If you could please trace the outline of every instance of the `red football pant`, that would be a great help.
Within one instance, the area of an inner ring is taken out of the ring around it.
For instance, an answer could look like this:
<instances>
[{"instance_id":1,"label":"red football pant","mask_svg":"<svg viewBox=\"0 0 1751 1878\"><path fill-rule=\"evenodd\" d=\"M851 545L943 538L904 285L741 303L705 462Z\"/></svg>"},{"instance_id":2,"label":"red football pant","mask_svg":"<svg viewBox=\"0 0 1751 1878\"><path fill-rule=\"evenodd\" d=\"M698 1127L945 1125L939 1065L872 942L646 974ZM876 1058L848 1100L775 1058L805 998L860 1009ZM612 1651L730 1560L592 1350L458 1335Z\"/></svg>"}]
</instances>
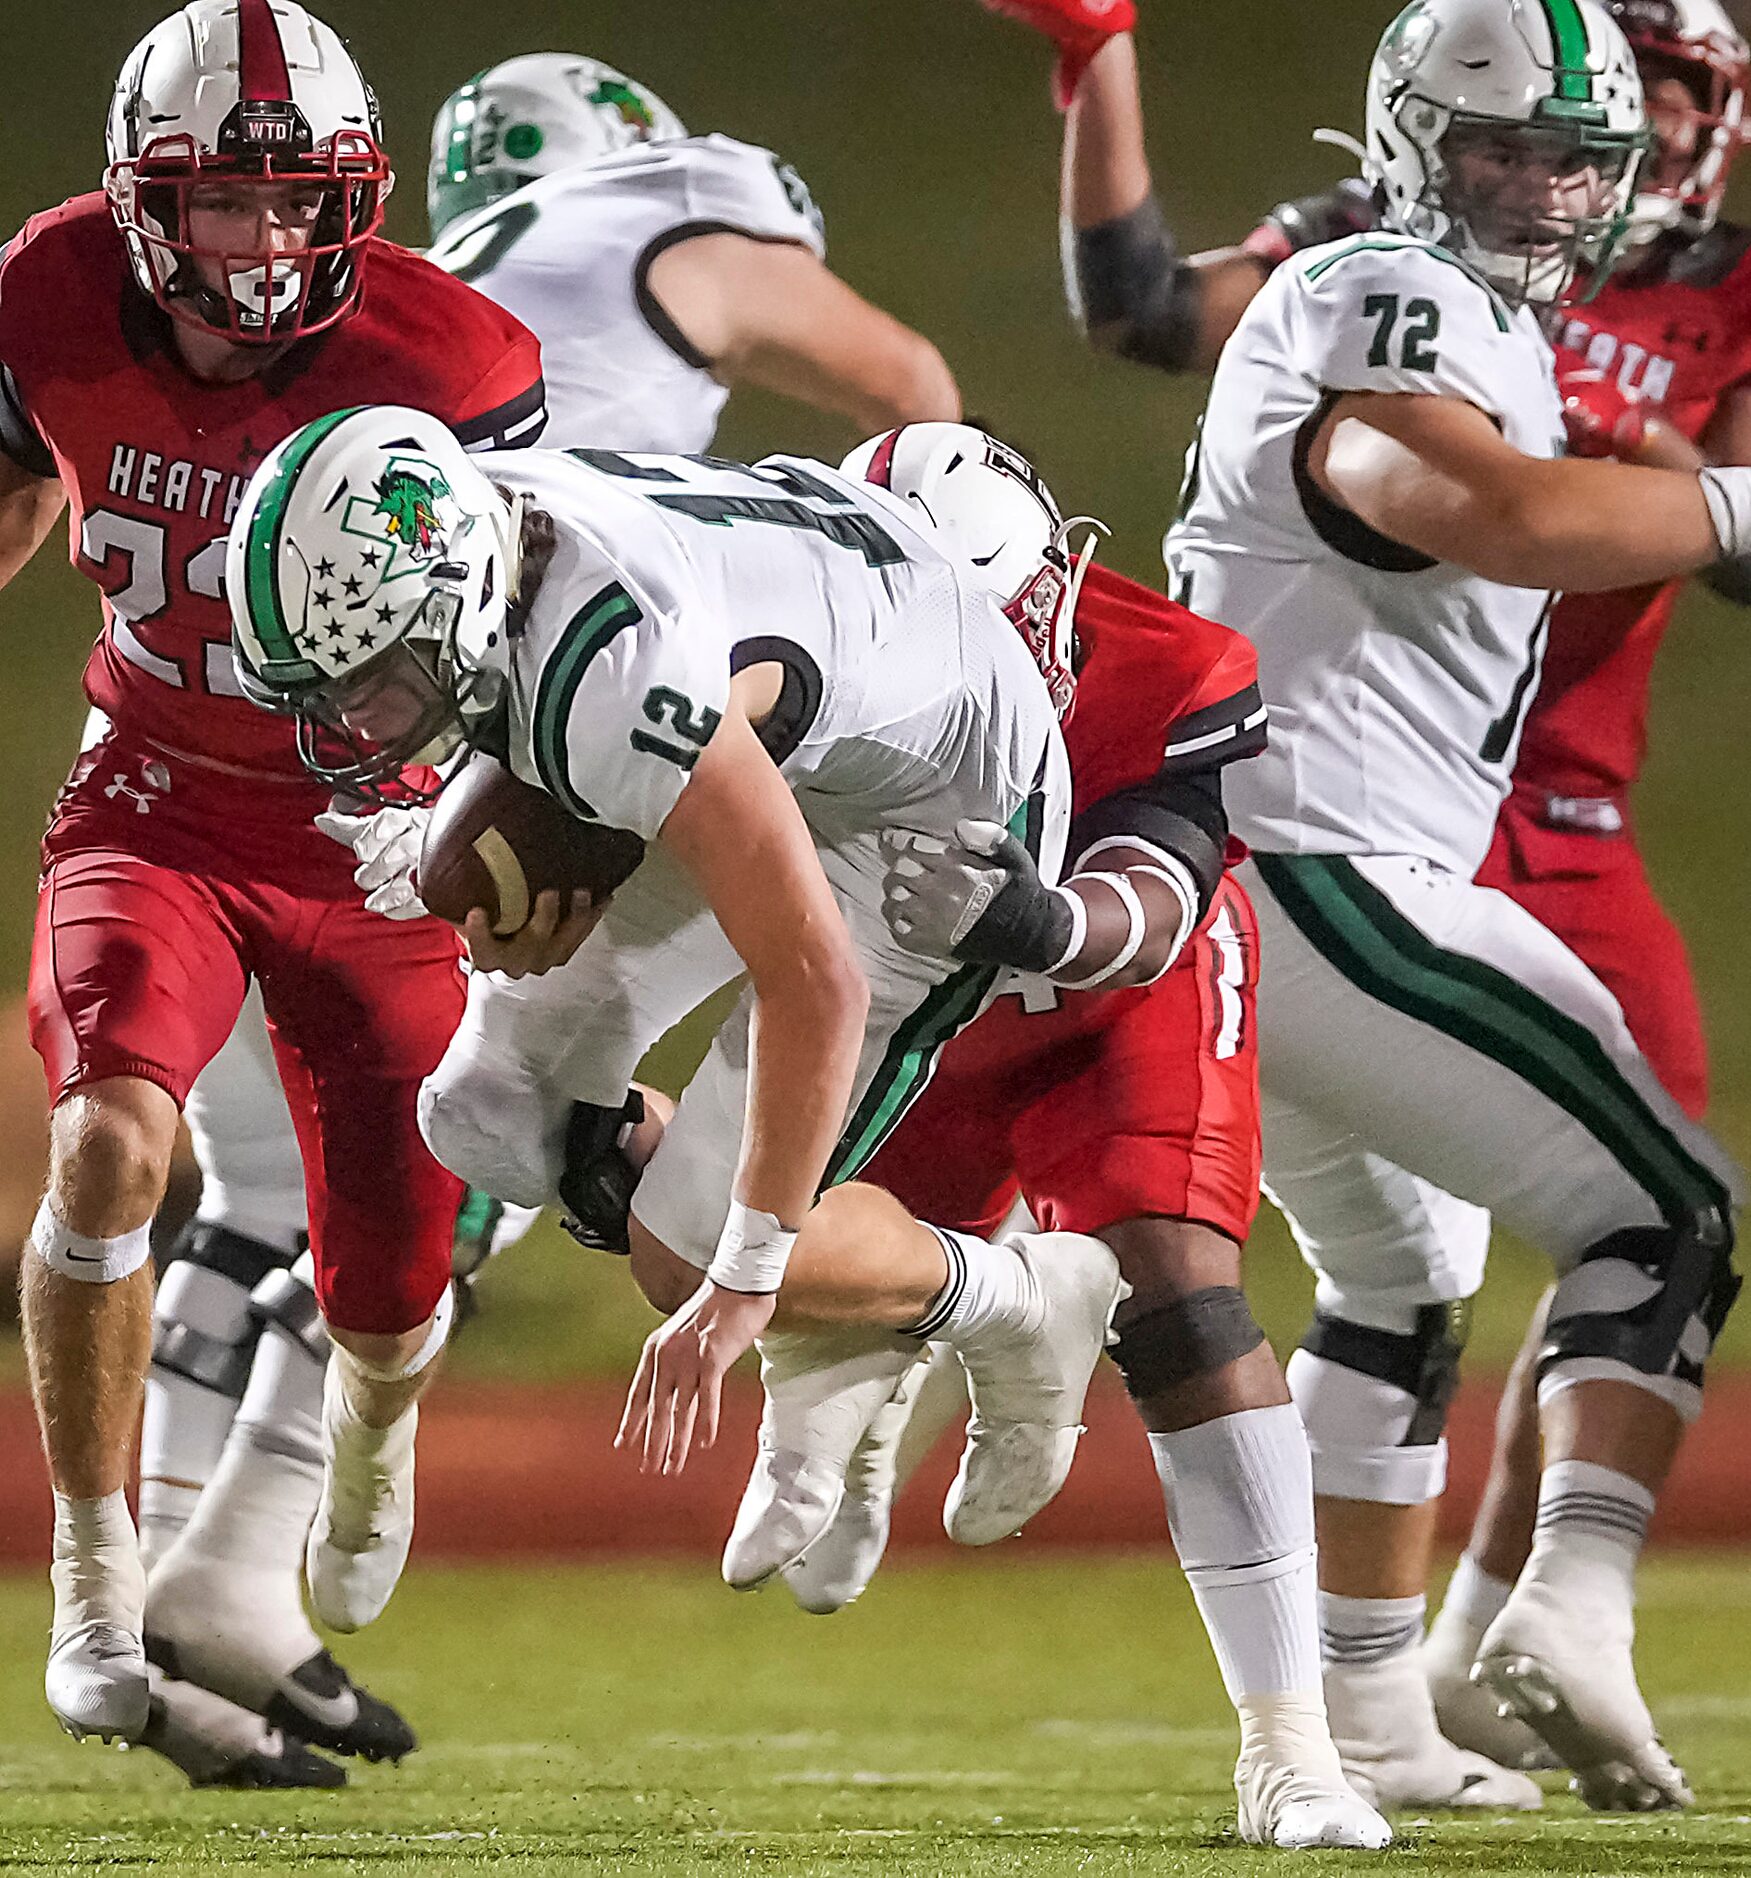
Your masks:
<instances>
[{"instance_id":1,"label":"red football pant","mask_svg":"<svg viewBox=\"0 0 1751 1878\"><path fill-rule=\"evenodd\" d=\"M128 1075L158 1084L181 1106L194 1079L232 1031L249 977L258 979L304 1163L317 1296L329 1324L355 1332L400 1333L426 1322L447 1286L461 1184L432 1158L419 1136L414 1098L460 1020L463 998L458 941L438 920L392 922L367 912L351 878L351 854L309 825L327 795L300 784L236 779L122 745L113 732L76 766L47 835L29 990L30 1029L56 1104L81 1085Z\"/></svg>"},{"instance_id":2,"label":"red football pant","mask_svg":"<svg viewBox=\"0 0 1751 1878\"><path fill-rule=\"evenodd\" d=\"M1682 936L1652 890L1631 827L1615 836L1547 825L1540 795L1521 790L1504 802L1491 851L1477 877L1479 884L1506 892L1570 947L1616 997L1632 1035L1663 1085L1692 1118L1700 1118L1708 1105L1709 1074L1702 1018L1691 967Z\"/></svg>"},{"instance_id":3,"label":"red football pant","mask_svg":"<svg viewBox=\"0 0 1751 1878\"><path fill-rule=\"evenodd\" d=\"M1196 1220L1244 1243L1259 1202L1260 1140L1254 1009L1258 967L1256 924L1250 903L1237 883L1225 878L1210 917L1166 975L1151 986L1109 993L1058 993L1052 1009L1029 1011L1020 995L1007 995L946 1047L934 1078L862 1176L893 1193L916 1217L987 1236L1020 1195L1043 1228L1094 1234L1119 1221L1149 1216Z\"/></svg>"}]
</instances>

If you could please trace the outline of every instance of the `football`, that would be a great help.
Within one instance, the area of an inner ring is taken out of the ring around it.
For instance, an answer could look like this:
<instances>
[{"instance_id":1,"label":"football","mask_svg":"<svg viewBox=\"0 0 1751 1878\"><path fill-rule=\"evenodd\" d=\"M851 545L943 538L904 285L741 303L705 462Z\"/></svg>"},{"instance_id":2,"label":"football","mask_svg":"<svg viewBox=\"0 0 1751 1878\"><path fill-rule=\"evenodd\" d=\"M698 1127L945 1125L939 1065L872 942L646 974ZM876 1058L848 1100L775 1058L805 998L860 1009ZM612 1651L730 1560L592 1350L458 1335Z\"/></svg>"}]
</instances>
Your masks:
<instances>
[{"instance_id":1,"label":"football","mask_svg":"<svg viewBox=\"0 0 1751 1878\"><path fill-rule=\"evenodd\" d=\"M587 891L599 899L615 891L638 866L645 843L629 831L580 821L543 790L522 782L496 759L477 752L440 793L424 836L417 874L419 894L430 912L458 926L477 906L487 914L496 937L508 937L524 927L542 890Z\"/></svg>"}]
</instances>

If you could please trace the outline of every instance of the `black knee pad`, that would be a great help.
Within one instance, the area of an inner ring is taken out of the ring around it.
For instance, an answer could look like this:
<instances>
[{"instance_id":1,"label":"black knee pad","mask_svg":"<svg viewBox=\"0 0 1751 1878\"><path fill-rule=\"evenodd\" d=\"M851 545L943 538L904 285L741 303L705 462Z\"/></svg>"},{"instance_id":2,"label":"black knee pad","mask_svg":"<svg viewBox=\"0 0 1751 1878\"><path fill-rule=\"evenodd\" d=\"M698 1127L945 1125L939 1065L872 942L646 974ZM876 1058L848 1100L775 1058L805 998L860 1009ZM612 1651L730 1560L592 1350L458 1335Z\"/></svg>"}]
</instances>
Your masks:
<instances>
[{"instance_id":1,"label":"black knee pad","mask_svg":"<svg viewBox=\"0 0 1751 1878\"><path fill-rule=\"evenodd\" d=\"M618 1109L579 1102L573 1104L568 1124L564 1166L557 1190L567 1212L562 1221L565 1230L587 1248L625 1255L630 1251L629 1230L630 1203L640 1174L620 1144L624 1129L645 1119L643 1096L634 1089Z\"/></svg>"},{"instance_id":2,"label":"black knee pad","mask_svg":"<svg viewBox=\"0 0 1751 1878\"><path fill-rule=\"evenodd\" d=\"M1450 1405L1458 1386L1460 1359L1470 1330L1470 1300L1457 1300L1420 1307L1411 1333L1395 1333L1318 1313L1300 1346L1311 1355L1385 1383L1413 1397L1416 1405L1401 1446L1430 1446L1441 1439Z\"/></svg>"},{"instance_id":3,"label":"black knee pad","mask_svg":"<svg viewBox=\"0 0 1751 1878\"><path fill-rule=\"evenodd\" d=\"M1735 1236L1728 1216L1712 1209L1680 1224L1622 1229L1589 1247L1557 1287L1537 1365L1541 1377L1551 1365L1569 1358L1611 1359L1650 1376L1669 1376L1700 1387L1704 1363L1737 1298L1743 1281L1731 1264Z\"/></svg>"},{"instance_id":4,"label":"black knee pad","mask_svg":"<svg viewBox=\"0 0 1751 1878\"><path fill-rule=\"evenodd\" d=\"M1240 1288L1214 1285L1183 1295L1133 1303L1121 1320L1115 1323L1114 1359L1134 1400L1142 1401L1198 1377L1210 1374L1253 1352L1265 1339Z\"/></svg>"},{"instance_id":5,"label":"black knee pad","mask_svg":"<svg viewBox=\"0 0 1751 1878\"><path fill-rule=\"evenodd\" d=\"M232 1400L241 1400L253 1359L255 1336L253 1331L235 1344L213 1337L184 1322L159 1320L155 1323L151 1364ZM180 1260L208 1269L253 1293L268 1275L283 1271L298 1255L213 1223L196 1220L185 1227L166 1254L163 1270Z\"/></svg>"}]
</instances>

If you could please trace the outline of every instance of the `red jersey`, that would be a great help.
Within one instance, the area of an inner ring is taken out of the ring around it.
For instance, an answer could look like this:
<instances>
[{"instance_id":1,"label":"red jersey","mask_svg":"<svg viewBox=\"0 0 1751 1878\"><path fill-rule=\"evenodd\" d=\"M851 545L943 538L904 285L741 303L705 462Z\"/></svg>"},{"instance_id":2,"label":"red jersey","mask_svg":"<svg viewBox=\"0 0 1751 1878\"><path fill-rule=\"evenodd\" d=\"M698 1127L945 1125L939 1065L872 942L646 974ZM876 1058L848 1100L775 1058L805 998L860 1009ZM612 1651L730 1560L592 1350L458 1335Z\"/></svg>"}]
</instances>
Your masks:
<instances>
[{"instance_id":1,"label":"red jersey","mask_svg":"<svg viewBox=\"0 0 1751 1878\"><path fill-rule=\"evenodd\" d=\"M1074 814L1079 817L1104 799L1143 790L1156 781L1177 779L1255 754L1265 746L1266 710L1258 690L1256 653L1249 640L1096 563L1089 569L1077 604L1076 629L1081 651L1075 706L1063 730L1072 773ZM1079 850L1073 826L1069 858Z\"/></svg>"},{"instance_id":2,"label":"red jersey","mask_svg":"<svg viewBox=\"0 0 1751 1878\"><path fill-rule=\"evenodd\" d=\"M70 497L70 558L103 589L104 626L85 668L85 693L127 736L210 762L302 778L291 725L245 700L232 667L230 612L222 594L226 533L250 474L270 449L299 426L336 408L398 402L439 416L469 446L533 443L546 417L539 351L534 335L495 304L408 251L378 239L369 245L361 309L332 329L291 346L260 373L232 384L199 380L179 360L168 317L137 288L104 196L90 193L31 219L0 257L0 448L24 470L61 479Z\"/></svg>"},{"instance_id":3,"label":"red jersey","mask_svg":"<svg viewBox=\"0 0 1751 1878\"><path fill-rule=\"evenodd\" d=\"M1593 302L1561 311L1552 330L1559 372L1581 366L1603 373L1626 392L1644 398L1691 441L1700 439L1727 393L1751 379L1751 230L1719 227L1695 242L1660 250L1641 270L1610 277ZM1542 680L1523 733L1514 776L1515 786L1561 796L1604 797L1622 794L1636 778L1646 748L1645 722L1652 665L1682 582L1565 598L1554 608Z\"/></svg>"}]
</instances>

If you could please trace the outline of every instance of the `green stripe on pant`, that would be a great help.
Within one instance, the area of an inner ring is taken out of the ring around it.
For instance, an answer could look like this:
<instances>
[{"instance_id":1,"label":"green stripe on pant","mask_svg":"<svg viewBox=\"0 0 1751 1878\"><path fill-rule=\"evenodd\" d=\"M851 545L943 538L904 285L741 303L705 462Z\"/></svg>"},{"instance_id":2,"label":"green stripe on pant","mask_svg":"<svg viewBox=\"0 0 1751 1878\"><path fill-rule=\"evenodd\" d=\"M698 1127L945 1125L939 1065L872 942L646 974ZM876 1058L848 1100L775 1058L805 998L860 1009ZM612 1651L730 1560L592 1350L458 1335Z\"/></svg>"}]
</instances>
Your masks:
<instances>
[{"instance_id":1,"label":"green stripe on pant","mask_svg":"<svg viewBox=\"0 0 1751 1878\"><path fill-rule=\"evenodd\" d=\"M1367 995L1492 1059L1535 1088L1586 1128L1653 1199L1669 1222L1680 1223L1709 1208L1731 1208L1723 1180L1693 1156L1625 1077L1590 1030L1493 965L1438 946L1362 875L1349 857L1256 855L1259 873L1284 913L1323 958Z\"/></svg>"}]
</instances>

